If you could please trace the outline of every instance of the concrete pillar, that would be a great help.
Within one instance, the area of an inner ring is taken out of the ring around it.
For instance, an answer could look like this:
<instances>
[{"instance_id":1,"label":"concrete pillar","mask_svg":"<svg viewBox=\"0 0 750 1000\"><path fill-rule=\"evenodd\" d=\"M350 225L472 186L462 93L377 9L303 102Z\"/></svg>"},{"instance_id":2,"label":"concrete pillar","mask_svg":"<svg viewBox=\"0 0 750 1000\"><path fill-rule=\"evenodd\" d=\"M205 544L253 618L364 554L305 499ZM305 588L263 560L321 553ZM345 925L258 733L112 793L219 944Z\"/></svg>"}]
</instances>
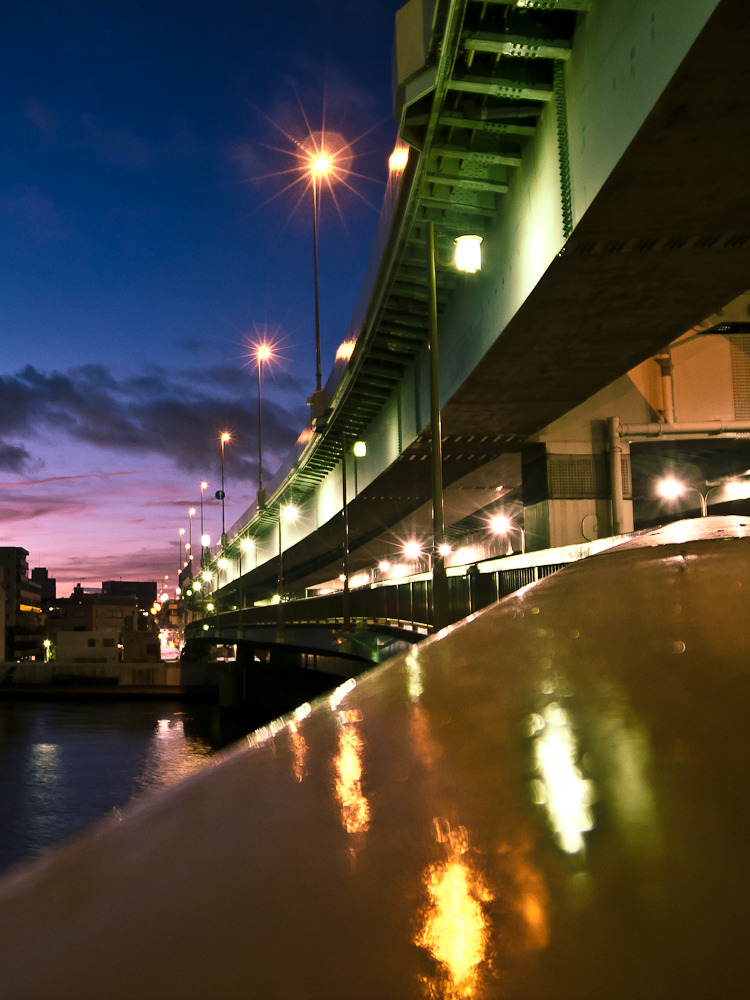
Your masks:
<instances>
[{"instance_id":1,"label":"concrete pillar","mask_svg":"<svg viewBox=\"0 0 750 1000\"><path fill-rule=\"evenodd\" d=\"M533 444L523 451L523 483L524 517L527 551L580 543L615 534L612 516L610 464L605 435L596 432L589 441L570 441ZM618 533L632 530L633 520L629 454L625 441L620 458L622 488L621 523Z\"/></svg>"}]
</instances>

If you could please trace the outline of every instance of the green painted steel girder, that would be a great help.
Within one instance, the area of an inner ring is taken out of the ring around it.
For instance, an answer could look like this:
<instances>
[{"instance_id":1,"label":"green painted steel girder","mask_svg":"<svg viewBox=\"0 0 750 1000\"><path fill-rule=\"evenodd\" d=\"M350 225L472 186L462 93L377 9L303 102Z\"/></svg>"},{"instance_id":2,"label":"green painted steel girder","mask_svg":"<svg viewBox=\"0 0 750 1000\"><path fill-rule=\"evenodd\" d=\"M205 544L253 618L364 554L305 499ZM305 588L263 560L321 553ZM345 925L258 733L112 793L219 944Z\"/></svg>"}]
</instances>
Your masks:
<instances>
[{"instance_id":1,"label":"green painted steel girder","mask_svg":"<svg viewBox=\"0 0 750 1000\"><path fill-rule=\"evenodd\" d=\"M451 80L448 84L448 89L454 91L523 100L534 100L544 102L550 101L554 95L552 87L540 83L535 85L519 80L507 79L501 79L491 76L472 76Z\"/></svg>"},{"instance_id":2,"label":"green painted steel girder","mask_svg":"<svg viewBox=\"0 0 750 1000\"><path fill-rule=\"evenodd\" d=\"M449 145L442 143L434 143L431 152L436 156L469 161L480 166L503 166L520 167L522 160L520 154L516 153L481 150L476 150L464 145Z\"/></svg>"},{"instance_id":3,"label":"green painted steel girder","mask_svg":"<svg viewBox=\"0 0 750 1000\"><path fill-rule=\"evenodd\" d=\"M573 11L587 11L591 9L594 0L470 0L470 2L480 3L484 6L502 6L533 10L546 11L562 10Z\"/></svg>"},{"instance_id":4,"label":"green painted steel girder","mask_svg":"<svg viewBox=\"0 0 750 1000\"><path fill-rule=\"evenodd\" d=\"M566 60L570 57L571 49L570 43L564 40L551 40L522 35L487 33L468 33L462 40L465 49L471 52L485 52L512 57L539 58Z\"/></svg>"},{"instance_id":5,"label":"green painted steel girder","mask_svg":"<svg viewBox=\"0 0 750 1000\"><path fill-rule=\"evenodd\" d=\"M437 173L429 171L425 176L425 180L429 183L454 187L460 187L468 191L485 192L496 194L506 194L510 188L507 183L484 178L474 177L459 173L443 171ZM456 205L455 200L451 198L451 204Z\"/></svg>"}]
</instances>

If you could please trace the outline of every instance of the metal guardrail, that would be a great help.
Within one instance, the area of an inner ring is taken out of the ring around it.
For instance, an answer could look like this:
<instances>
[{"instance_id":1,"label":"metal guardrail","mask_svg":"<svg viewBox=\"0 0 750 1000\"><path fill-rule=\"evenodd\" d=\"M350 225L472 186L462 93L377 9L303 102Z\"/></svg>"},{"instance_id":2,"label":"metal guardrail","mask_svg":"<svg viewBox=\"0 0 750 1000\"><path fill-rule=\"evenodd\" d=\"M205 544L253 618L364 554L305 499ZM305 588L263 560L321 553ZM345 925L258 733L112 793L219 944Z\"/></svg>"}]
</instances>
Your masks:
<instances>
[{"instance_id":1,"label":"metal guardrail","mask_svg":"<svg viewBox=\"0 0 750 1000\"><path fill-rule=\"evenodd\" d=\"M425 633L432 626L432 582L427 576L404 581L383 583L349 591L349 618L352 624L378 624ZM537 580L554 573L568 563L570 559L552 563L489 569L484 571L470 569L462 575L448 576L448 613L450 622L456 622ZM329 594L286 601L281 604L270 604L221 613L208 620L209 626L307 626L324 625L339 627L344 623L344 604L343 591ZM202 629L203 622L193 624Z\"/></svg>"}]
</instances>

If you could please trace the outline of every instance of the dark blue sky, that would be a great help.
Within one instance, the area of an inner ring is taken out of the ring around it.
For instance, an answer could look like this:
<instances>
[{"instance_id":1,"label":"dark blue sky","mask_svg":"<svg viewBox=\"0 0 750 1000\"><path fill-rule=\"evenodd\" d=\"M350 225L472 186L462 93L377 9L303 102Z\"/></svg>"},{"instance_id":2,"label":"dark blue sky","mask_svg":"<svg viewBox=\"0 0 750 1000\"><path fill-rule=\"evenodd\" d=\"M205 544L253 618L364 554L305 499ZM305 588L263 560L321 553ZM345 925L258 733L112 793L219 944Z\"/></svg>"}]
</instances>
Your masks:
<instances>
[{"instance_id":1,"label":"dark blue sky","mask_svg":"<svg viewBox=\"0 0 750 1000\"><path fill-rule=\"evenodd\" d=\"M27 547L31 565L45 565L60 581L63 596L79 580L89 587L109 578L175 578L180 526L188 526L187 509L198 502L201 478L218 488L220 430L233 432L226 454L226 521L230 525L250 503L257 485L257 384L246 345L267 329L281 342L282 363L264 378L264 476L270 480L302 426L315 379L311 199L299 177L299 150L310 130L340 133L352 145L348 179L322 194L319 234L323 379L345 334L368 259L396 134L392 118L391 65L394 14L403 1L265 3L173 0L25 0L0 12L0 257L0 544ZM216 537L220 516L217 503L206 507L207 529Z\"/></svg>"}]
</instances>

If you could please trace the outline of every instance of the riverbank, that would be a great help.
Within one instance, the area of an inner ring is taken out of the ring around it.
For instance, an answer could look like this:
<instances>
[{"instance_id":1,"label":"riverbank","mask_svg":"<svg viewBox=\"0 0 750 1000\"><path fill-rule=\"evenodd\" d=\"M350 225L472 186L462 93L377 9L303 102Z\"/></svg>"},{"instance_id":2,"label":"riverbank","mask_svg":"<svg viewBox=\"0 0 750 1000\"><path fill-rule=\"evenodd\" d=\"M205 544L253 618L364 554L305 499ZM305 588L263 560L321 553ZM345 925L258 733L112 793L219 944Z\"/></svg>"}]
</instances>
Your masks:
<instances>
[{"instance_id":1,"label":"riverbank","mask_svg":"<svg viewBox=\"0 0 750 1000\"><path fill-rule=\"evenodd\" d=\"M117 683L111 684L90 684L73 682L69 683L37 684L0 684L0 701L29 700L75 701L106 700L163 700L192 701L204 699L180 685L125 685Z\"/></svg>"}]
</instances>

